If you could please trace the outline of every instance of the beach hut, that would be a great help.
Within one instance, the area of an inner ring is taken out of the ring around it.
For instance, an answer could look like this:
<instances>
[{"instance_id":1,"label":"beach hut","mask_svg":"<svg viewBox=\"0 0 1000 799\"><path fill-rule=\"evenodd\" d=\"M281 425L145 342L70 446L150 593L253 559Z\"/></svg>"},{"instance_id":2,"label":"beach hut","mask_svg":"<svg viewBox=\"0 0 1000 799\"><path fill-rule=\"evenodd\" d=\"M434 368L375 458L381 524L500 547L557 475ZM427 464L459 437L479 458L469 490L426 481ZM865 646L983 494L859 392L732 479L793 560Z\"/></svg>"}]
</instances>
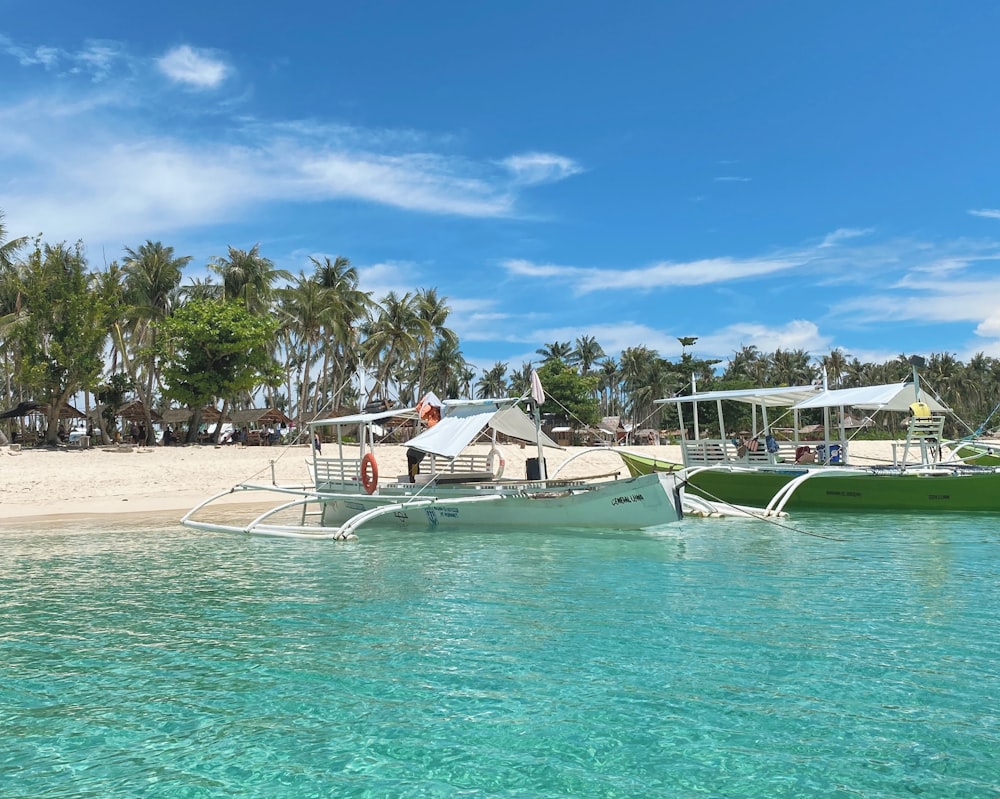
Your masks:
<instances>
[{"instance_id":1,"label":"beach hut","mask_svg":"<svg viewBox=\"0 0 1000 799\"><path fill-rule=\"evenodd\" d=\"M268 445L276 442L280 437L277 429L282 428L288 429L292 425L292 421L282 410L275 408L235 410L230 412L229 417L234 431L246 431L245 445Z\"/></svg>"}]
</instances>

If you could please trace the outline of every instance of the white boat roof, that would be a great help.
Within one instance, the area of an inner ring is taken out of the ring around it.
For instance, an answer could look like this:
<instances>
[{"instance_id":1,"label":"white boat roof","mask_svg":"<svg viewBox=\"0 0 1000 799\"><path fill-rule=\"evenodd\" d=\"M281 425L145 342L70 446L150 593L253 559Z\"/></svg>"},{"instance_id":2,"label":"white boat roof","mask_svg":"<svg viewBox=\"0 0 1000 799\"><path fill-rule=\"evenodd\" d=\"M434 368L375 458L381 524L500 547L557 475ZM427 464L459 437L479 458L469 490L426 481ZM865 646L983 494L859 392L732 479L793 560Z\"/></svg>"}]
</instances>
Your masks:
<instances>
[{"instance_id":1,"label":"white boat roof","mask_svg":"<svg viewBox=\"0 0 1000 799\"><path fill-rule=\"evenodd\" d=\"M689 395L656 400L655 404L671 403L675 404L705 402L721 400L739 401L754 405L772 407L790 407L821 392L822 386L806 386L782 387L724 390L697 393Z\"/></svg>"},{"instance_id":2,"label":"white boat roof","mask_svg":"<svg viewBox=\"0 0 1000 799\"><path fill-rule=\"evenodd\" d=\"M507 436L532 443L540 442L545 447L562 448L542 432L536 437L535 422L517 406L517 398L479 400L446 400L443 404L442 419L433 426L406 442L409 447L428 453L450 458L456 457L485 429L489 427Z\"/></svg>"},{"instance_id":3,"label":"white boat roof","mask_svg":"<svg viewBox=\"0 0 1000 799\"><path fill-rule=\"evenodd\" d=\"M308 427L359 425L372 423L391 418L419 418L415 408L401 408L392 410L381 411L372 413L361 413L315 420L309 422Z\"/></svg>"},{"instance_id":4,"label":"white boat roof","mask_svg":"<svg viewBox=\"0 0 1000 799\"><path fill-rule=\"evenodd\" d=\"M905 382L854 388L829 390L824 391L795 405L796 409L850 407L869 410L909 411L910 405L918 401L925 403L932 413L949 413L951 409L943 405L926 392L920 391L918 396L912 382Z\"/></svg>"}]
</instances>

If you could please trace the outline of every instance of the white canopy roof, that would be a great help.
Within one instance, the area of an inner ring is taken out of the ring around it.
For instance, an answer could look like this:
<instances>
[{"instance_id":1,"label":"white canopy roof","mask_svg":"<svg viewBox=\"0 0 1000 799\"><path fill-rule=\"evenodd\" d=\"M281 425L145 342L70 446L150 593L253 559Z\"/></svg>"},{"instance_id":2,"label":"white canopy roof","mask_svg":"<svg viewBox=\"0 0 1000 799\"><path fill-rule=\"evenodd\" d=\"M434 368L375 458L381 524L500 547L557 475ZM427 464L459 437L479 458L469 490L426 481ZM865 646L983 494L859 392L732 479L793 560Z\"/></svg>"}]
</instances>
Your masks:
<instances>
[{"instance_id":1,"label":"white canopy roof","mask_svg":"<svg viewBox=\"0 0 1000 799\"><path fill-rule=\"evenodd\" d=\"M497 399L493 400L451 400L445 401L441 420L409 441L407 446L432 454L454 459L488 426L507 436L532 443L537 443L535 423L516 405L517 399ZM542 445L555 448L561 448L542 432L540 438Z\"/></svg>"},{"instance_id":2,"label":"white canopy roof","mask_svg":"<svg viewBox=\"0 0 1000 799\"><path fill-rule=\"evenodd\" d=\"M399 409L382 411L373 413L361 413L315 420L309 423L310 428L315 427L337 425L341 426L352 425L363 425L391 418L418 418L416 408L401 408Z\"/></svg>"},{"instance_id":3,"label":"white canopy roof","mask_svg":"<svg viewBox=\"0 0 1000 799\"><path fill-rule=\"evenodd\" d=\"M912 403L917 402L918 398L912 382L906 382L854 388L824 391L813 397L795 404L796 409L850 407L874 411L886 410L906 412ZM919 400L927 405L930 411L936 413L947 413L951 410L921 390Z\"/></svg>"},{"instance_id":4,"label":"white canopy roof","mask_svg":"<svg viewBox=\"0 0 1000 799\"><path fill-rule=\"evenodd\" d=\"M657 400L656 404L671 403L675 404L705 402L720 400L739 401L754 405L772 407L789 407L821 392L821 386L803 386L726 390L705 392Z\"/></svg>"}]
</instances>

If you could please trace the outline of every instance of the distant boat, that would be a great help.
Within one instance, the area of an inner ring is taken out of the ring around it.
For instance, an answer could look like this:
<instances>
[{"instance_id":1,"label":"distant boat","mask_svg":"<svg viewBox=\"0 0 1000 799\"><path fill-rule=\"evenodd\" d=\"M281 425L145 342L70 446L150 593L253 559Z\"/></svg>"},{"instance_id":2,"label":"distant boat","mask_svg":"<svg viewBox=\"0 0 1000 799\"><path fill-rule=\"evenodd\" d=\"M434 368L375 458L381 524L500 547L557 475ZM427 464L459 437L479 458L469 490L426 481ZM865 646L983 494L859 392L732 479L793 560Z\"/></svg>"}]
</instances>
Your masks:
<instances>
[{"instance_id":1,"label":"distant boat","mask_svg":"<svg viewBox=\"0 0 1000 799\"><path fill-rule=\"evenodd\" d=\"M375 431L405 423L415 424L423 416L421 407L362 413L310 422L311 432L332 428L335 440L322 445L333 456L323 457L314 447L312 463L313 484L305 488L244 484L206 500L183 517L182 525L201 530L319 539L351 539L359 528L458 530L550 529L581 528L615 531L654 528L677 521L681 517L679 485L673 476L662 472L620 480L613 474L584 479L555 479L547 476L542 447L557 447L522 410L516 398L481 400L451 400L441 403L441 420L406 442L413 468L406 475L379 478ZM279 492L286 500L271 510L243 524L205 519L212 502L237 490ZM528 460L524 478L505 475L503 453L496 445L496 434L539 446L539 458ZM477 437L488 432L493 443L488 455L470 454L465 450Z\"/></svg>"},{"instance_id":2,"label":"distant boat","mask_svg":"<svg viewBox=\"0 0 1000 799\"><path fill-rule=\"evenodd\" d=\"M723 506L750 506L771 514L787 510L1000 511L1000 451L965 443L954 455L946 455L942 445L945 414L951 411L921 389L914 369L914 381L839 390L810 386L707 392L661 400L677 407L683 430L686 410L696 435L681 437L682 469L677 471L677 464L624 451L619 452L632 475L645 474L652 470L677 473L684 481L684 494ZM881 465L856 465L851 462L851 445L844 420L852 419L848 409L867 413L898 412L910 414L905 440L894 443L894 463ZM699 419L710 418L726 430L725 407L735 401L752 407L753 429L745 436L700 437ZM823 422L817 433L818 439L806 441L798 438L800 412L822 410ZM780 439L776 433L778 419L787 424L791 416L793 439Z\"/></svg>"}]
</instances>

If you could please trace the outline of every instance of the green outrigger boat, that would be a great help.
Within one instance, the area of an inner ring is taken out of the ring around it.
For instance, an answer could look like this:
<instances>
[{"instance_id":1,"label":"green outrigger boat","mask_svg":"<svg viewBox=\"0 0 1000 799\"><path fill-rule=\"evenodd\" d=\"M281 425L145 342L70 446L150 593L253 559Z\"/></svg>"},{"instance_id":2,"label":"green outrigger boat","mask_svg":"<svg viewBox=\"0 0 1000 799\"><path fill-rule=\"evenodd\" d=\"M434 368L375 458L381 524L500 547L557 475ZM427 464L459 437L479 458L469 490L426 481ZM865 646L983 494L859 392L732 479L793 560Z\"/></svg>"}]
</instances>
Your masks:
<instances>
[{"instance_id":1,"label":"green outrigger boat","mask_svg":"<svg viewBox=\"0 0 1000 799\"><path fill-rule=\"evenodd\" d=\"M942 447L945 415L951 411L921 389L915 373L913 381L850 389L831 390L815 386L696 393L659 401L676 405L684 432L681 443L682 463L622 450L618 452L632 475L663 471L676 472L685 482L685 495L714 505L750 507L769 513L798 510L1000 512L1000 448L984 444L957 442L949 452ZM893 442L893 463L881 465L856 465L851 463L850 409L870 415L877 412L910 413L905 440ZM699 411L704 415L706 402L713 408L711 415L725 431L724 406L730 402L748 403L753 407L753 432L716 438L700 436ZM798 439L800 411L822 409L824 422L812 441ZM781 441L774 433L774 423L791 415L793 438ZM692 423L686 431L685 419Z\"/></svg>"},{"instance_id":2,"label":"green outrigger boat","mask_svg":"<svg viewBox=\"0 0 1000 799\"><path fill-rule=\"evenodd\" d=\"M991 467L947 466L924 469L885 467L803 467L785 466L748 468L732 465L718 465L686 469L678 464L623 451L619 453L632 475L661 471L679 471L686 481L685 492L718 503L759 508L772 512L787 510L1000 511L1000 473Z\"/></svg>"}]
</instances>

